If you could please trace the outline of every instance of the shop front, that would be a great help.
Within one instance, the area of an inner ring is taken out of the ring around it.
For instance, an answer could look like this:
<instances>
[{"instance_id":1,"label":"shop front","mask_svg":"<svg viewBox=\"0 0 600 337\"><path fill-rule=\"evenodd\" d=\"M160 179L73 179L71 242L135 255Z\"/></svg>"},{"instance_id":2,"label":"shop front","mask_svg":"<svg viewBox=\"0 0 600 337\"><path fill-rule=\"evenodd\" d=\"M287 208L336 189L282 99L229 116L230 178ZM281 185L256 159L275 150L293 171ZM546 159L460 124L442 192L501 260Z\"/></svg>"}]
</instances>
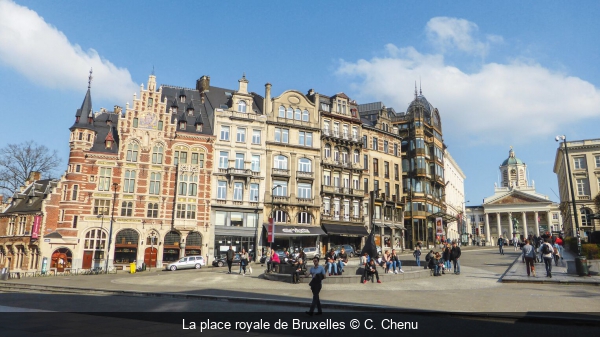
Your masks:
<instances>
[{"instance_id":1,"label":"shop front","mask_svg":"<svg viewBox=\"0 0 600 337\"><path fill-rule=\"evenodd\" d=\"M313 226L290 225L282 224L275 224L275 239L271 247L276 250L283 250L284 248L291 252L297 249L308 247L314 247L321 248L321 238L327 235L321 227ZM268 224L264 224L263 231L264 241L267 242Z\"/></svg>"},{"instance_id":2,"label":"shop front","mask_svg":"<svg viewBox=\"0 0 600 337\"><path fill-rule=\"evenodd\" d=\"M369 235L364 225L352 225L330 224L324 224L322 225L327 235L324 245L329 249L334 246L346 244L351 245L359 252L364 243L364 238Z\"/></svg>"},{"instance_id":3,"label":"shop front","mask_svg":"<svg viewBox=\"0 0 600 337\"><path fill-rule=\"evenodd\" d=\"M258 234L258 218L259 214L254 211L250 212L246 212L219 210L215 210L215 226L214 257L216 258L225 255L230 245L235 252L240 252L243 247L250 255L253 260L256 258L256 242Z\"/></svg>"},{"instance_id":4,"label":"shop front","mask_svg":"<svg viewBox=\"0 0 600 337\"><path fill-rule=\"evenodd\" d=\"M166 263L176 261L180 258L180 248L181 236L178 232L174 231L170 231L165 235L163 249L163 264Z\"/></svg>"},{"instance_id":5,"label":"shop front","mask_svg":"<svg viewBox=\"0 0 600 337\"><path fill-rule=\"evenodd\" d=\"M139 239L139 235L136 230L130 229L125 229L118 232L116 236L115 244L114 263L116 265L122 265L124 266L134 262L137 260L137 256Z\"/></svg>"}]
</instances>

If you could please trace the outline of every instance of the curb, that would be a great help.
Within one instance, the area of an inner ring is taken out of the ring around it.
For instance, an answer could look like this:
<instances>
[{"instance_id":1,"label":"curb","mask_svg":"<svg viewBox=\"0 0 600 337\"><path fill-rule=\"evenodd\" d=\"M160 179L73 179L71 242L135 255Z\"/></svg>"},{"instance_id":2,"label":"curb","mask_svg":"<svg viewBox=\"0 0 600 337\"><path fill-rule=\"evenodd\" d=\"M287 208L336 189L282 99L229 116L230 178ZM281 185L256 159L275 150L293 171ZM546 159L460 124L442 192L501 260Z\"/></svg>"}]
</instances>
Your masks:
<instances>
[{"instance_id":1,"label":"curb","mask_svg":"<svg viewBox=\"0 0 600 337\"><path fill-rule=\"evenodd\" d=\"M503 283L512 283L535 284L547 284L570 285L577 285L596 286L600 286L600 280L590 282L578 281L562 281L558 280L554 281L547 280L527 279L529 280L513 279L505 279L506 275L514 265L516 263L517 263L521 256L518 256L509 267L503 274L499 280Z\"/></svg>"}]
</instances>

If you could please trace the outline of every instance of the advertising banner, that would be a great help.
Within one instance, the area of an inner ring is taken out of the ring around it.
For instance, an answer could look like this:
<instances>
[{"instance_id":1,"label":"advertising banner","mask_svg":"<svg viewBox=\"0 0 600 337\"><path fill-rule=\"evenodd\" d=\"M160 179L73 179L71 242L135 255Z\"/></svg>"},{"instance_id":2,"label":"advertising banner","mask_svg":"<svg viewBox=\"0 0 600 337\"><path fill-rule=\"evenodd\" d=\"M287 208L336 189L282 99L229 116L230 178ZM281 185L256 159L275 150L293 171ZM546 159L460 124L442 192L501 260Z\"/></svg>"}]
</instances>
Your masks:
<instances>
[{"instance_id":1,"label":"advertising banner","mask_svg":"<svg viewBox=\"0 0 600 337\"><path fill-rule=\"evenodd\" d=\"M443 231L443 227L442 223L443 219L440 217L438 218L436 218L436 235L440 235L440 236L444 234Z\"/></svg>"},{"instance_id":2,"label":"advertising banner","mask_svg":"<svg viewBox=\"0 0 600 337\"><path fill-rule=\"evenodd\" d=\"M270 243L274 242L275 238L275 225L274 220L273 218L269 218L268 233L268 242Z\"/></svg>"},{"instance_id":3,"label":"advertising banner","mask_svg":"<svg viewBox=\"0 0 600 337\"><path fill-rule=\"evenodd\" d=\"M32 229L32 233L31 238L34 239L38 239L41 225L41 218L43 218L39 215L37 215L34 217L34 221Z\"/></svg>"}]
</instances>

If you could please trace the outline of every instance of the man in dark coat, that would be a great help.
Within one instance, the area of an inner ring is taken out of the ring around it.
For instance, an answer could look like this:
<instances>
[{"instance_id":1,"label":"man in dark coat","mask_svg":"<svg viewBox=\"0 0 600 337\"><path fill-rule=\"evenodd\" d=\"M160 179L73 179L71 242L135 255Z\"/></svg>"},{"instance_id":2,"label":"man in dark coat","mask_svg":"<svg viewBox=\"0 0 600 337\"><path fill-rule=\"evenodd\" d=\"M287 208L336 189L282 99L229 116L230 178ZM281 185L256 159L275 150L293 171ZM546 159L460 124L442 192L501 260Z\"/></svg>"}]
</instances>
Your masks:
<instances>
[{"instance_id":1,"label":"man in dark coat","mask_svg":"<svg viewBox=\"0 0 600 337\"><path fill-rule=\"evenodd\" d=\"M226 254L226 262L228 266L228 274L231 274L231 270L232 264L235 254L234 249L233 251L232 246L230 246L229 249Z\"/></svg>"},{"instance_id":2,"label":"man in dark coat","mask_svg":"<svg viewBox=\"0 0 600 337\"><path fill-rule=\"evenodd\" d=\"M461 255L461 248L457 246L456 242L455 241L452 245L451 254L451 259L453 263L454 274L459 275L460 273L460 266L459 259Z\"/></svg>"}]
</instances>

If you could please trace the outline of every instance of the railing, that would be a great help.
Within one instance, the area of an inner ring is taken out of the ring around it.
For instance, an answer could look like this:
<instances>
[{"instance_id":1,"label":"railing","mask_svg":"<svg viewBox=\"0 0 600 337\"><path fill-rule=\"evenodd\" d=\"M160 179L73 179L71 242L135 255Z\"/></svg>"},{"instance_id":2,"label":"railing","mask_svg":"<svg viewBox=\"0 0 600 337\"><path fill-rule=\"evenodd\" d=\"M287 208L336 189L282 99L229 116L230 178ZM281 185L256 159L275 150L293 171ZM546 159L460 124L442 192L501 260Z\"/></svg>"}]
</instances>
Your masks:
<instances>
[{"instance_id":1,"label":"railing","mask_svg":"<svg viewBox=\"0 0 600 337\"><path fill-rule=\"evenodd\" d=\"M227 171L228 174L235 175L239 175L248 176L253 175L253 172L249 169L232 168L228 168Z\"/></svg>"},{"instance_id":2,"label":"railing","mask_svg":"<svg viewBox=\"0 0 600 337\"><path fill-rule=\"evenodd\" d=\"M290 198L289 196L273 196L272 199L273 202L288 202Z\"/></svg>"},{"instance_id":3,"label":"railing","mask_svg":"<svg viewBox=\"0 0 600 337\"><path fill-rule=\"evenodd\" d=\"M316 128L318 127L315 123L304 121L292 119L285 118L281 117L277 117L276 121L280 123L282 123L294 125L307 127Z\"/></svg>"},{"instance_id":4,"label":"railing","mask_svg":"<svg viewBox=\"0 0 600 337\"><path fill-rule=\"evenodd\" d=\"M314 172L297 171L296 173L297 177L302 178L307 178L314 179Z\"/></svg>"},{"instance_id":5,"label":"railing","mask_svg":"<svg viewBox=\"0 0 600 337\"><path fill-rule=\"evenodd\" d=\"M353 195L360 196L364 196L364 190L357 189L353 189L351 190Z\"/></svg>"},{"instance_id":6,"label":"railing","mask_svg":"<svg viewBox=\"0 0 600 337\"><path fill-rule=\"evenodd\" d=\"M322 185L322 188L323 192L328 193L344 194L351 195L363 196L364 192L363 190L358 190L352 189L348 187L339 187L326 185Z\"/></svg>"},{"instance_id":7,"label":"railing","mask_svg":"<svg viewBox=\"0 0 600 337\"><path fill-rule=\"evenodd\" d=\"M272 170L272 174L275 175L280 175L289 176L290 174L288 169L283 169L273 168Z\"/></svg>"},{"instance_id":8,"label":"railing","mask_svg":"<svg viewBox=\"0 0 600 337\"><path fill-rule=\"evenodd\" d=\"M579 201L580 200L590 200L591 198L592 197L585 195L587 196L579 196L577 197Z\"/></svg>"},{"instance_id":9,"label":"railing","mask_svg":"<svg viewBox=\"0 0 600 337\"><path fill-rule=\"evenodd\" d=\"M299 204L313 204L314 202L314 198L305 198L297 197L296 199Z\"/></svg>"},{"instance_id":10,"label":"railing","mask_svg":"<svg viewBox=\"0 0 600 337\"><path fill-rule=\"evenodd\" d=\"M326 136L330 136L346 140L350 140L356 142L362 141L360 135L356 134L351 134L346 132L342 132L334 130L328 129L322 129L322 135Z\"/></svg>"},{"instance_id":11,"label":"railing","mask_svg":"<svg viewBox=\"0 0 600 337\"><path fill-rule=\"evenodd\" d=\"M323 220L336 221L342 221L356 223L363 223L365 219L361 216L351 216L341 215L321 214L321 219Z\"/></svg>"},{"instance_id":12,"label":"railing","mask_svg":"<svg viewBox=\"0 0 600 337\"><path fill-rule=\"evenodd\" d=\"M259 115L252 113L247 113L231 111L219 111L219 109L216 110L216 115L219 117L227 117L239 119L256 120Z\"/></svg>"}]
</instances>

